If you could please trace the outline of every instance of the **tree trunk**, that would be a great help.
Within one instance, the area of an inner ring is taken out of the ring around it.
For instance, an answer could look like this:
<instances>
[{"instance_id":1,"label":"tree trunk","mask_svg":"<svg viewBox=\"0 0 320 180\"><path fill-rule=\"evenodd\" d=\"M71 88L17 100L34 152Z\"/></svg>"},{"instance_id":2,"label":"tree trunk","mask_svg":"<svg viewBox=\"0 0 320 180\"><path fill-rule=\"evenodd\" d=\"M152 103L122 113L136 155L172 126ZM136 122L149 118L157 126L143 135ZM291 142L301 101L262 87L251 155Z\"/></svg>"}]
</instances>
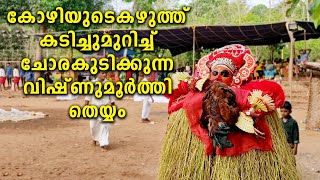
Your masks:
<instances>
[{"instance_id":1,"label":"tree trunk","mask_svg":"<svg viewBox=\"0 0 320 180\"><path fill-rule=\"evenodd\" d=\"M290 102L292 99L292 86L293 70L293 63L295 55L295 39L292 31L289 31L290 43L290 53L289 68L289 76L290 92Z\"/></svg>"},{"instance_id":2,"label":"tree trunk","mask_svg":"<svg viewBox=\"0 0 320 180\"><path fill-rule=\"evenodd\" d=\"M303 62L303 67L307 68L305 69L310 69L320 71L320 63L314 62L305 62L304 64Z\"/></svg>"},{"instance_id":3,"label":"tree trunk","mask_svg":"<svg viewBox=\"0 0 320 180\"><path fill-rule=\"evenodd\" d=\"M36 53L35 61L42 61L42 51L43 51L41 46L40 45L40 40L37 40ZM46 33L47 31L47 30L44 24L40 24L40 33ZM40 72L35 72L34 75L34 80L37 81L37 80L40 76Z\"/></svg>"}]
</instances>

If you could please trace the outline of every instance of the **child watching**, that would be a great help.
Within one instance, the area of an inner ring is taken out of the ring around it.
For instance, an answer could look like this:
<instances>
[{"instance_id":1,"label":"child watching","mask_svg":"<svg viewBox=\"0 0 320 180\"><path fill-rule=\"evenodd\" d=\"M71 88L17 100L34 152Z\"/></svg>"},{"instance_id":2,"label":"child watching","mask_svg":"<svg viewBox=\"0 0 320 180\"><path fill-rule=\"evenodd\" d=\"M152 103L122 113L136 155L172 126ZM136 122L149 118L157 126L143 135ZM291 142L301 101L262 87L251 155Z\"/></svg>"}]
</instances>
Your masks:
<instances>
[{"instance_id":1,"label":"child watching","mask_svg":"<svg viewBox=\"0 0 320 180\"><path fill-rule=\"evenodd\" d=\"M281 114L284 128L286 132L287 141L292 149L293 150L293 154L296 155L299 141L299 130L297 122L291 117L292 107L291 103L287 101L286 100L284 104L281 108Z\"/></svg>"}]
</instances>

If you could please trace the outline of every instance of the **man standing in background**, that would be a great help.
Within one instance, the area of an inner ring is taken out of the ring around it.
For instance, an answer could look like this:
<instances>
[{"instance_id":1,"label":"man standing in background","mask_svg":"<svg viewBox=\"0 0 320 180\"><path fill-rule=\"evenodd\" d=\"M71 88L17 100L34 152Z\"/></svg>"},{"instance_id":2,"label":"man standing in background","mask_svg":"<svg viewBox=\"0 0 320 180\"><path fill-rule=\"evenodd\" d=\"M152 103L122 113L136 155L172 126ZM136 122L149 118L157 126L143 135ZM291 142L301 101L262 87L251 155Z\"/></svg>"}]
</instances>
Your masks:
<instances>
[{"instance_id":1,"label":"man standing in background","mask_svg":"<svg viewBox=\"0 0 320 180\"><path fill-rule=\"evenodd\" d=\"M143 100L142 98L143 103L141 117L141 122L144 123L148 123L152 122L148 119L150 113L151 107L151 103L155 102L154 101L153 97L150 95L144 95ZM150 81L150 76L144 75L144 78L140 81L142 82L146 82Z\"/></svg>"},{"instance_id":2,"label":"man standing in background","mask_svg":"<svg viewBox=\"0 0 320 180\"><path fill-rule=\"evenodd\" d=\"M99 144L101 148L105 149L108 147L109 143L109 133L111 126L111 124L103 121L102 117L99 116L98 119L91 119L90 122L90 133L93 140L93 144L95 145ZM115 105L115 100L113 96L109 95L103 95L102 98L98 99L93 95L87 95L85 99L85 105L93 105L98 107L105 105ZM107 73L103 71L99 72L96 79L91 82L94 83L98 81L102 83L103 84L107 82L108 81L106 78Z\"/></svg>"},{"instance_id":3,"label":"man standing in background","mask_svg":"<svg viewBox=\"0 0 320 180\"><path fill-rule=\"evenodd\" d=\"M6 74L7 78L8 86L11 86L12 81L11 83L12 79L12 75L13 71L12 73L12 68L10 63L7 63Z\"/></svg>"}]
</instances>

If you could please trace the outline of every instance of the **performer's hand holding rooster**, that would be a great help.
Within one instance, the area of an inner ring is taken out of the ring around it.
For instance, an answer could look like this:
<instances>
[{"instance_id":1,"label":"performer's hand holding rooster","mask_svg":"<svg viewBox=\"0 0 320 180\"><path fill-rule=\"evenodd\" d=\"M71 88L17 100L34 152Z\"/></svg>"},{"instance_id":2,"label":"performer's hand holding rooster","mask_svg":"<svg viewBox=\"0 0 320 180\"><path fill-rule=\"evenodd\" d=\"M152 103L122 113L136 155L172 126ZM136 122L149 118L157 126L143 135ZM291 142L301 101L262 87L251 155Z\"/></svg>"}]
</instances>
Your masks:
<instances>
[{"instance_id":1,"label":"performer's hand holding rooster","mask_svg":"<svg viewBox=\"0 0 320 180\"><path fill-rule=\"evenodd\" d=\"M228 148L233 146L232 142L227 141L227 134L229 133L230 127L234 126L239 116L239 109L236 103L236 96L234 92L225 84L220 82L212 82L207 88L203 103L203 112L200 121L202 127L208 130L210 138L211 138L216 146L223 148Z\"/></svg>"}]
</instances>

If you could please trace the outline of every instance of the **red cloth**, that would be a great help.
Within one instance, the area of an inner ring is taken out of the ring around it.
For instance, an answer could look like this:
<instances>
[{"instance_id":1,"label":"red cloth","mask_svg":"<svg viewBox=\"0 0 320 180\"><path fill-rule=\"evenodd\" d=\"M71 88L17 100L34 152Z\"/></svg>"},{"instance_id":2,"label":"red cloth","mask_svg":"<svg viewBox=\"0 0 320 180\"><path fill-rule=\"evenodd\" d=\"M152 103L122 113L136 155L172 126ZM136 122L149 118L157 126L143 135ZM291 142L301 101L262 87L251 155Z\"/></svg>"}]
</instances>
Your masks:
<instances>
[{"instance_id":1,"label":"red cloth","mask_svg":"<svg viewBox=\"0 0 320 180\"><path fill-rule=\"evenodd\" d=\"M14 83L19 83L20 79L20 77L14 77L13 82Z\"/></svg>"},{"instance_id":2,"label":"red cloth","mask_svg":"<svg viewBox=\"0 0 320 180\"><path fill-rule=\"evenodd\" d=\"M5 83L6 79L6 77L0 77L0 84L1 84Z\"/></svg>"},{"instance_id":3,"label":"red cloth","mask_svg":"<svg viewBox=\"0 0 320 180\"><path fill-rule=\"evenodd\" d=\"M211 138L210 138L207 130L201 127L199 122L202 112L202 103L205 93L192 91L188 93L188 94L185 101L184 100L183 108L186 112L189 123L192 133L198 137L202 142L205 146L205 150L207 155L209 155L213 154L213 144Z\"/></svg>"},{"instance_id":4,"label":"red cloth","mask_svg":"<svg viewBox=\"0 0 320 180\"><path fill-rule=\"evenodd\" d=\"M132 78L132 71L126 71L126 81L129 81L129 78Z\"/></svg>"},{"instance_id":5,"label":"red cloth","mask_svg":"<svg viewBox=\"0 0 320 180\"><path fill-rule=\"evenodd\" d=\"M234 156L242 154L251 150L256 149L264 151L272 151L272 144L271 133L267 123L262 115L255 120L255 127L266 134L264 139L257 139L255 135L243 132L241 130L237 131L232 131L228 136L229 141L235 145L231 148L227 148L222 151L219 147L216 150L216 154L223 156ZM172 102L172 96L170 97L169 110L169 114L181 108L181 104L183 104L183 108L186 112L191 130L194 135L195 135L201 140L205 147L206 155L213 155L213 145L212 141L209 136L207 130L201 127L199 122L202 112L202 106L203 98L205 93L201 92L191 91L186 94L184 98L177 103ZM236 100L238 105L242 111L250 108L247 98L252 90L259 89L263 91L263 95L266 94L270 95L275 101L276 108L282 106L284 101L284 94L281 86L276 83L272 81L254 81L256 82L251 82L243 86L241 89L237 88L230 88L235 92L236 96ZM180 83L179 89L174 91L176 98L186 92L186 85Z\"/></svg>"},{"instance_id":6,"label":"red cloth","mask_svg":"<svg viewBox=\"0 0 320 180\"><path fill-rule=\"evenodd\" d=\"M153 82L155 81L155 71L152 71L150 74L150 81Z\"/></svg>"},{"instance_id":7,"label":"red cloth","mask_svg":"<svg viewBox=\"0 0 320 180\"><path fill-rule=\"evenodd\" d=\"M250 83L244 84L245 85L241 86L241 89L249 90L251 91L255 89L261 90L263 93L262 95L268 94L274 101L276 108L278 108L282 107L285 101L285 95L283 90L281 86L277 83L273 81L267 80L259 80L257 81L251 81Z\"/></svg>"},{"instance_id":8,"label":"red cloth","mask_svg":"<svg viewBox=\"0 0 320 180\"><path fill-rule=\"evenodd\" d=\"M178 84L178 89L173 90L172 94L165 94L165 98L166 97L170 99L168 106L168 113L170 114L175 111L179 110L183 105L185 97L188 93L189 91L188 82L180 81L179 86Z\"/></svg>"}]
</instances>

